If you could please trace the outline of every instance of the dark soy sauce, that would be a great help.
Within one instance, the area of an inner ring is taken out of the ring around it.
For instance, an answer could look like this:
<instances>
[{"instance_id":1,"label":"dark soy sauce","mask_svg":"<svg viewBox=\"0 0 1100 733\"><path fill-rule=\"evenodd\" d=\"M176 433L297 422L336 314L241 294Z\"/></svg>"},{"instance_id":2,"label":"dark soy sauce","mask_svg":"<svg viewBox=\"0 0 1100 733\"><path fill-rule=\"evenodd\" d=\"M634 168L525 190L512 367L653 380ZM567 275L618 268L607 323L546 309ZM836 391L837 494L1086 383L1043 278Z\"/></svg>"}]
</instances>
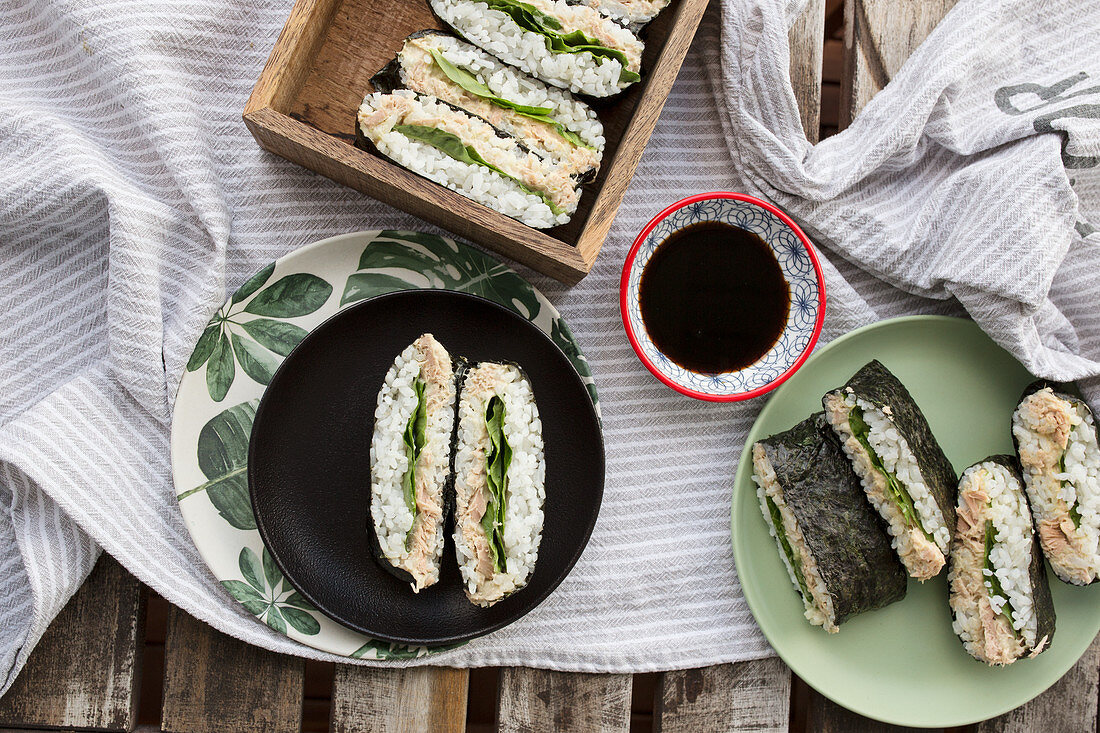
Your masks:
<instances>
[{"instance_id":1,"label":"dark soy sauce","mask_svg":"<svg viewBox=\"0 0 1100 733\"><path fill-rule=\"evenodd\" d=\"M646 328L657 349L681 366L698 373L720 373L738 370L752 364L771 349L781 336L788 317L790 297L780 266L769 246L757 234L720 222L702 222L681 229L659 244L643 270L639 287L640 311Z\"/></svg>"}]
</instances>

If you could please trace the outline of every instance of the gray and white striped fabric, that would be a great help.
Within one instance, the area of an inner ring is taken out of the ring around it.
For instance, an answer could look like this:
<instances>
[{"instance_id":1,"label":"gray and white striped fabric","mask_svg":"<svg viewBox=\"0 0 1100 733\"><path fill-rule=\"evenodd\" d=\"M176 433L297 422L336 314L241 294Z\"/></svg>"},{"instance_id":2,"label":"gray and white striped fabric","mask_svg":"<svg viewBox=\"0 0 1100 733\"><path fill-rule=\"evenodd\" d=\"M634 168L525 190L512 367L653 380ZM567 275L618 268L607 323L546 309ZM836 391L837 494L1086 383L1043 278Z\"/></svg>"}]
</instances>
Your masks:
<instances>
[{"instance_id":1,"label":"gray and white striped fabric","mask_svg":"<svg viewBox=\"0 0 1100 733\"><path fill-rule=\"evenodd\" d=\"M789 79L786 31L794 9L777 0L729 0L712 4L592 274L572 289L527 272L565 315L590 359L603 400L608 467L605 505L590 544L574 572L540 608L510 628L433 659L436 664L517 664L583 671L642 671L704 665L770 655L744 603L733 569L728 532L729 498L736 457L759 406L698 404L659 385L637 362L621 330L616 296L618 271L633 236L654 213L685 194L714 189L744 190L771 198L801 221L824 248L830 298L824 341L863 323L903 313L968 313L1037 374L1060 379L1086 378L1092 397L1100 383L1100 232L1100 5L962 2L850 129L812 148L802 135ZM36 642L104 548L166 599L225 632L276 651L323 657L270 631L228 598L204 568L175 507L168 465L169 406L193 343L224 294L269 260L326 235L371 228L427 228L423 223L259 150L240 121L242 107L289 10L289 2L13 0L0 4L0 571L0 691L8 687Z\"/></svg>"}]
</instances>

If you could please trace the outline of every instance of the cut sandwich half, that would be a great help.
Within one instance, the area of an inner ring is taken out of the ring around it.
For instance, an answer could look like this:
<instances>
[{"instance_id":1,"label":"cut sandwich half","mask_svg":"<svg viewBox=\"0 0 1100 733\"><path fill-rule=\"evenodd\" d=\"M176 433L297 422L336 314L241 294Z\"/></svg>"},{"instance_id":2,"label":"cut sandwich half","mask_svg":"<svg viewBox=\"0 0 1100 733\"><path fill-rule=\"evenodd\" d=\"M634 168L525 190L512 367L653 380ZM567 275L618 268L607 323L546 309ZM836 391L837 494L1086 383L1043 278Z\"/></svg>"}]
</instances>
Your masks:
<instances>
[{"instance_id":1,"label":"cut sandwich half","mask_svg":"<svg viewBox=\"0 0 1100 733\"><path fill-rule=\"evenodd\" d=\"M1065 582L1077 585L1094 583L1100 575L1100 447L1092 411L1085 402L1044 382L1035 382L1026 391L1012 417L1012 430L1027 492L1043 550L1057 576Z\"/></svg>"},{"instance_id":2,"label":"cut sandwich half","mask_svg":"<svg viewBox=\"0 0 1100 733\"><path fill-rule=\"evenodd\" d=\"M389 95L377 92L366 97L358 112L358 141L398 164L480 203L534 227L548 227L565 223L576 209L579 198L576 182L563 168L534 154L513 137L498 130L485 120L435 98L399 89Z\"/></svg>"},{"instance_id":3,"label":"cut sandwich half","mask_svg":"<svg viewBox=\"0 0 1100 733\"><path fill-rule=\"evenodd\" d=\"M447 514L450 448L454 417L455 383L452 360L445 348L430 334L423 334L400 354L389 371L378 395L370 454L372 542L378 561L395 576L409 582L415 593L438 582L444 542L443 522Z\"/></svg>"},{"instance_id":4,"label":"cut sandwich half","mask_svg":"<svg viewBox=\"0 0 1100 733\"><path fill-rule=\"evenodd\" d=\"M471 602L487 607L525 586L535 569L543 527L543 505L545 500L542 428L530 381L517 366L487 362L470 369L462 379L457 440L454 456L455 478L455 549L466 594Z\"/></svg>"},{"instance_id":5,"label":"cut sandwich half","mask_svg":"<svg viewBox=\"0 0 1100 733\"><path fill-rule=\"evenodd\" d=\"M966 470L959 485L956 533L949 576L953 629L971 656L990 665L1003 666L1023 657L1038 655L1050 645L1055 629L1055 612L1040 551L1014 457L1001 455L990 457Z\"/></svg>"},{"instance_id":6,"label":"cut sandwich half","mask_svg":"<svg viewBox=\"0 0 1100 733\"><path fill-rule=\"evenodd\" d=\"M954 498L958 481L952 466L933 435L925 417L904 385L879 361L871 361L863 367L842 387L828 393L822 398L826 418L832 426L862 483L869 501L885 520L895 551L911 576L922 581L935 577L946 565L955 518Z\"/></svg>"},{"instance_id":7,"label":"cut sandwich half","mask_svg":"<svg viewBox=\"0 0 1100 733\"><path fill-rule=\"evenodd\" d=\"M856 614L880 608L904 597L907 589L906 574L891 546L882 522L866 500L860 482L820 411L787 431L756 442L752 448L753 474L763 515L794 586L802 598L806 620L835 634L841 624Z\"/></svg>"}]
</instances>

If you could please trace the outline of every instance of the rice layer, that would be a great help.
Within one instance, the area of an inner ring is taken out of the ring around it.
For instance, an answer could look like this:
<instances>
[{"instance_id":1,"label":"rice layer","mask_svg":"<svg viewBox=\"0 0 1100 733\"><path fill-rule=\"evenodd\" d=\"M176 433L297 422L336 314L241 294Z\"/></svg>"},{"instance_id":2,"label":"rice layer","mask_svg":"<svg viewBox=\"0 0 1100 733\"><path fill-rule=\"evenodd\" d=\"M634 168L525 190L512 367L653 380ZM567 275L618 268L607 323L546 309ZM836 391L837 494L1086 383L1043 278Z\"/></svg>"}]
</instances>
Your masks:
<instances>
[{"instance_id":1,"label":"rice layer","mask_svg":"<svg viewBox=\"0 0 1100 733\"><path fill-rule=\"evenodd\" d=\"M400 354L387 374L378 396L370 455L371 465L371 514L375 535L384 558L397 568L410 574L415 592L437 582L444 541L443 525L443 492L449 473L450 438L453 425L455 391L453 370L449 353L429 334L424 334ZM426 425L424 446L415 465L416 514L410 511L405 500L403 481L409 468L403 436L410 418L419 404L414 385L418 379L425 382Z\"/></svg>"},{"instance_id":2,"label":"rice layer","mask_svg":"<svg viewBox=\"0 0 1100 733\"><path fill-rule=\"evenodd\" d=\"M603 13L624 22L634 24L642 24L647 23L655 17L669 4L670 0L583 0L584 4L598 9Z\"/></svg>"},{"instance_id":3,"label":"rice layer","mask_svg":"<svg viewBox=\"0 0 1100 733\"><path fill-rule=\"evenodd\" d=\"M873 404L857 397L850 389L827 394L824 401L826 417L837 432L845 452L849 457L872 505L887 522L887 529L892 539L892 545L911 576L924 581L938 574L944 565L951 541L951 532L945 521L943 513L922 475L917 461L906 440L897 429L888 415ZM908 522L895 500L888 493L887 478L874 464L866 448L854 435L850 423L852 409L861 407L863 420L869 426L868 441L886 470L893 474L910 497L924 531ZM932 536L930 541L925 531Z\"/></svg>"},{"instance_id":4,"label":"rice layer","mask_svg":"<svg viewBox=\"0 0 1100 733\"><path fill-rule=\"evenodd\" d=\"M479 605L488 606L526 585L537 560L543 524L545 466L543 452L542 427L530 382L516 366L483 362L464 376L459 409L458 439L454 457L456 505L454 537L458 562L468 598ZM485 531L481 524L489 497L486 475L486 458L489 448L489 437L486 425L486 409L493 396L501 397L505 408L503 433L513 453L507 476L504 526L505 572L497 572L492 561Z\"/></svg>"},{"instance_id":5,"label":"rice layer","mask_svg":"<svg viewBox=\"0 0 1100 733\"><path fill-rule=\"evenodd\" d=\"M476 0L430 0L435 13L464 37L502 60L551 84L580 93L601 97L614 95L633 82L619 80L624 69L619 60L589 53L554 53L548 49L546 36L523 29L507 14ZM627 60L626 71L640 73L643 44L633 33L591 7L571 4L565 0L524 0L539 11L556 19L562 25L558 32L565 34L578 29L607 48L620 50Z\"/></svg>"},{"instance_id":6,"label":"rice layer","mask_svg":"<svg viewBox=\"0 0 1100 733\"><path fill-rule=\"evenodd\" d=\"M1037 639L1038 614L1044 610L1036 608L1030 572L1034 542L1033 531L1022 486L1015 473L996 461L988 460L967 469L960 482L955 543L952 552L952 566L948 576L954 630L971 656L992 665L1008 664L1028 653L1039 654L1048 642L1048 638ZM992 522L995 542L989 552L992 572L985 568L987 522ZM999 588L993 585L994 576Z\"/></svg>"},{"instance_id":7,"label":"rice layer","mask_svg":"<svg viewBox=\"0 0 1100 733\"><path fill-rule=\"evenodd\" d=\"M1043 550L1059 578L1079 586L1094 582L1100 574L1100 455L1093 417L1086 404L1061 397L1048 386L1024 398L1013 415L1012 428L1027 490Z\"/></svg>"},{"instance_id":8,"label":"rice layer","mask_svg":"<svg viewBox=\"0 0 1100 733\"><path fill-rule=\"evenodd\" d=\"M399 89L391 94L373 93L366 97L358 112L359 129L383 154L405 167L487 206L534 227L547 227L565 223L576 208L580 195L568 173L517 144L514 138L502 136L487 122L443 103L433 97ZM460 161L429 144L414 139L395 129L397 125L424 127L442 131L458 137L464 145L473 148L485 161L501 171L504 175L484 166ZM545 195L562 213L556 214L538 193Z\"/></svg>"}]
</instances>

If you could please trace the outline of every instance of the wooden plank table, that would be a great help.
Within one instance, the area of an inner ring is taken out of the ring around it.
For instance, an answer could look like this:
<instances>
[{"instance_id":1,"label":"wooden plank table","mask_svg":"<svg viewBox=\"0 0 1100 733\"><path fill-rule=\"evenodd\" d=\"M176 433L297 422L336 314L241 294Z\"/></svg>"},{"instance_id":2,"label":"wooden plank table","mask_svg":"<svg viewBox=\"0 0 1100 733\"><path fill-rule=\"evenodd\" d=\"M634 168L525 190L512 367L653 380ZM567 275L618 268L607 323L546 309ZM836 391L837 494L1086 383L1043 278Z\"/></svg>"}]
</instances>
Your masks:
<instances>
[{"instance_id":1,"label":"wooden plank table","mask_svg":"<svg viewBox=\"0 0 1100 733\"><path fill-rule=\"evenodd\" d=\"M148 660L143 686L145 589L106 555L44 636L12 689L0 701L0 732L36 728L264 733L303 730L303 711L311 709L303 660L270 653L225 636L176 609L168 609L162 659ZM777 658L657 674L652 698L640 706L653 714L635 719L633 729L661 731L874 731L901 730L857 716L814 693ZM811 0L790 31L792 79L808 138L817 142L824 104L838 105L841 129L880 90L953 4L954 0L845 0L843 72L839 100L823 96L822 71L826 16L841 0ZM475 702L468 670L432 668L389 670L336 664L327 686L328 730L344 733L363 731L466 731L468 702ZM497 675L494 723L479 726L507 731L631 731L633 704L651 676L573 674L507 667ZM968 733L1096 731L1100 639L1050 691L1010 713L960 730ZM139 689L160 694L157 724L138 726Z\"/></svg>"}]
</instances>

